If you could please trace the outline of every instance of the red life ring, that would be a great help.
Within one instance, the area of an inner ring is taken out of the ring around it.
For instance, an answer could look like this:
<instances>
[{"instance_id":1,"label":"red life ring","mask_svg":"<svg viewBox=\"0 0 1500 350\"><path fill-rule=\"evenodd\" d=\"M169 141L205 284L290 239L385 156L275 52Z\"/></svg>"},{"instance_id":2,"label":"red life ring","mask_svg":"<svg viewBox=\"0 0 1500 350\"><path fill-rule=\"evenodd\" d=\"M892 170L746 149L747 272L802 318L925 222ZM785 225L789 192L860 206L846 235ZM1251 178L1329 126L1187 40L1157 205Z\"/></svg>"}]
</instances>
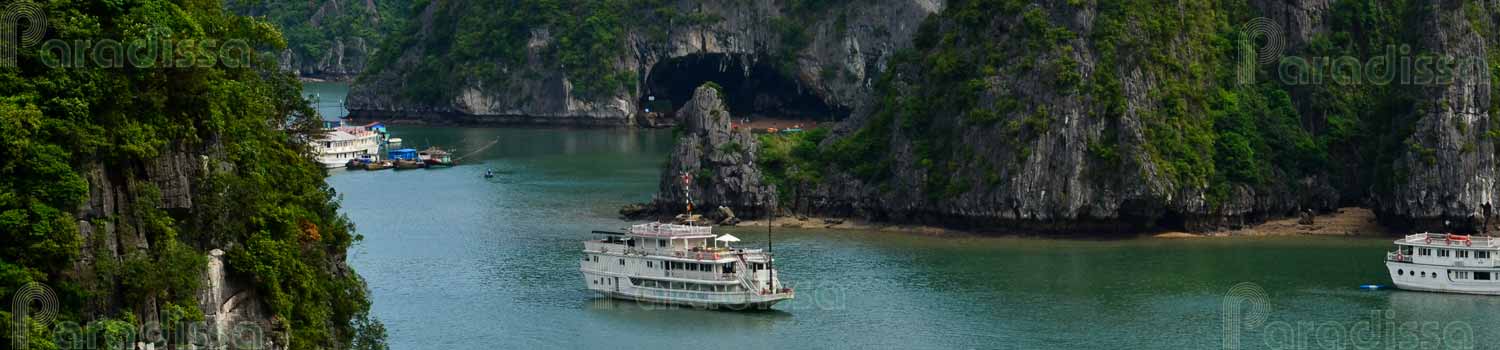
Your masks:
<instances>
[{"instance_id":1,"label":"red life ring","mask_svg":"<svg viewBox=\"0 0 1500 350\"><path fill-rule=\"evenodd\" d=\"M1466 248L1472 246L1472 241L1470 240L1464 240Z\"/></svg>"},{"instance_id":2,"label":"red life ring","mask_svg":"<svg viewBox=\"0 0 1500 350\"><path fill-rule=\"evenodd\" d=\"M1426 244L1430 244L1432 243L1432 239L1431 237L1427 237L1425 241Z\"/></svg>"}]
</instances>

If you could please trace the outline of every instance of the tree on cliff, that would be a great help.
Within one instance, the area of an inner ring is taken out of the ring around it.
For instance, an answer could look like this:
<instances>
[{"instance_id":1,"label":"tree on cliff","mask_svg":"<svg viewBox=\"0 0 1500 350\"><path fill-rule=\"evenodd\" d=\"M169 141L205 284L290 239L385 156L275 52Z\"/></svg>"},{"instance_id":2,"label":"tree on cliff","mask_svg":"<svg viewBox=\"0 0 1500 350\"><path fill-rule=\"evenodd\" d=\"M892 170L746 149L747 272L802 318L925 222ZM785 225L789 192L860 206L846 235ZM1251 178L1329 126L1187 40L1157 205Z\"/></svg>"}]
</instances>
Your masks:
<instances>
[{"instance_id":1,"label":"tree on cliff","mask_svg":"<svg viewBox=\"0 0 1500 350\"><path fill-rule=\"evenodd\" d=\"M33 281L55 289L60 307L57 320L117 327L138 327L147 320L174 321L204 319L197 300L209 249L224 249L230 278L252 284L276 326L286 330L291 349L380 347L382 329L367 317L369 302L362 282L343 262L346 249L358 239L347 220L338 214L334 192L322 181L326 173L308 159L305 141L320 121L301 94L296 78L279 71L275 62L251 51L273 52L285 46L280 33L267 23L226 13L220 1L127 1L22 3L31 9L23 17L20 33L41 32L43 40L20 42L14 65L0 65L0 176L0 296L8 297ZM27 348L55 348L51 327L35 322L12 324L12 314L0 310L0 342L11 344L11 335L30 328Z\"/></svg>"}]
</instances>

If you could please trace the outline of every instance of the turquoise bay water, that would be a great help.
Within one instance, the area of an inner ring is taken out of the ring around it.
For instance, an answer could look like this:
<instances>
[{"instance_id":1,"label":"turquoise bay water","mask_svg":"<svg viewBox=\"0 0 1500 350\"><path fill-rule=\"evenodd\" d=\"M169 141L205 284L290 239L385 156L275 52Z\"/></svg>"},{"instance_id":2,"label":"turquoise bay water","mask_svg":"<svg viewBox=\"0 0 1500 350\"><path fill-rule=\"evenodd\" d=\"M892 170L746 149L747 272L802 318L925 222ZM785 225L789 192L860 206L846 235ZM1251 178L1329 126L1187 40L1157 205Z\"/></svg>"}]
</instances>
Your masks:
<instances>
[{"instance_id":1,"label":"turquoise bay water","mask_svg":"<svg viewBox=\"0 0 1500 350\"><path fill-rule=\"evenodd\" d=\"M333 170L329 181L343 197L343 209L365 238L351 250L351 265L367 279L374 300L373 313L388 326L392 349L581 348L945 348L1194 349L1221 348L1234 339L1241 348L1495 349L1500 342L1500 298L1411 292L1358 290L1360 283L1390 284L1381 262L1389 240L1328 238L1061 240L970 237L936 237L902 233L780 229L774 238L779 270L800 295L770 312L741 313L660 307L601 299L586 291L577 270L581 241L590 238L589 230L623 227L615 212L622 204L648 200L656 188L658 169L672 143L670 132L622 129L462 129L391 127L410 146L440 145L468 153L498 138L499 144L450 169L372 172ZM728 229L745 240L740 246L764 247L764 229ZM480 176L489 167L499 172L492 180ZM1227 294L1238 284L1242 292Z\"/></svg>"},{"instance_id":2,"label":"turquoise bay water","mask_svg":"<svg viewBox=\"0 0 1500 350\"><path fill-rule=\"evenodd\" d=\"M314 107L326 120L336 120L344 117L348 115L347 109L345 109L344 102L348 92L348 87L346 83L334 82L307 82L303 84L303 97L309 100L313 101Z\"/></svg>"}]
</instances>

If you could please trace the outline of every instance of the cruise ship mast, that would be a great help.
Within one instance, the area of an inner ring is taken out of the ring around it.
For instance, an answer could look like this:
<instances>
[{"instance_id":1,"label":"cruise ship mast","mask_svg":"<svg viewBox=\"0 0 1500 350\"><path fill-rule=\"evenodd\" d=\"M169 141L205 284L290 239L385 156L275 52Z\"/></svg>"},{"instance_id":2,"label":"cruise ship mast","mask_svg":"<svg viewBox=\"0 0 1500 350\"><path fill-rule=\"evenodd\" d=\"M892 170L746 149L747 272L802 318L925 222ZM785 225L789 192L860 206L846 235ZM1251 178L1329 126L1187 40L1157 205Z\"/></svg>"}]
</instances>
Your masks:
<instances>
[{"instance_id":1,"label":"cruise ship mast","mask_svg":"<svg viewBox=\"0 0 1500 350\"><path fill-rule=\"evenodd\" d=\"M769 277L768 285L773 289L776 289L776 282L774 262L774 243L772 231L773 231L774 207L768 198L766 206L767 210L766 215L767 239L766 260ZM684 191L685 209L684 217L687 224L691 226L697 221L692 218L693 203L691 195L691 188L692 176L689 172L684 172L681 177Z\"/></svg>"},{"instance_id":2,"label":"cruise ship mast","mask_svg":"<svg viewBox=\"0 0 1500 350\"><path fill-rule=\"evenodd\" d=\"M769 279L768 283L773 290L776 288L776 282L774 263L774 258L772 232L772 226L774 214L774 208L771 203L770 198L773 197L768 197L766 206L767 208L767 246L766 257L767 267L769 270Z\"/></svg>"}]
</instances>

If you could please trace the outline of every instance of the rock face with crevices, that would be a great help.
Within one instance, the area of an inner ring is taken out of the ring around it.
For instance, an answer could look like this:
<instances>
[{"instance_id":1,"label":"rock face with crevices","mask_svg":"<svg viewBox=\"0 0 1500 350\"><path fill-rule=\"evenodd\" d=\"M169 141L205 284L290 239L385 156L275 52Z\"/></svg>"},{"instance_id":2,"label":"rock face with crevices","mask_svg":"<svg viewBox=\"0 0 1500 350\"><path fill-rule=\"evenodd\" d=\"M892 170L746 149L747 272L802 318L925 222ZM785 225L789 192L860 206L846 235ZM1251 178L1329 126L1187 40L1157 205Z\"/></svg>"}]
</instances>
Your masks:
<instances>
[{"instance_id":1,"label":"rock face with crevices","mask_svg":"<svg viewBox=\"0 0 1500 350\"><path fill-rule=\"evenodd\" d=\"M1440 77L1433 83L1416 87L1414 94L1422 101L1413 113L1418 116L1413 132L1406 140L1406 152L1395 160L1395 168L1401 170L1392 192L1378 197L1376 209L1383 221L1421 229L1471 231L1495 216L1494 205L1500 204L1500 165L1497 161L1494 132L1500 132L1496 125L1494 90L1500 65L1488 66L1483 59L1500 56L1492 50L1500 49L1500 33L1495 30L1500 23L1500 4L1492 2L1457 0L1432 1L1414 31L1419 34L1415 49L1471 62L1472 66L1460 64L1449 79Z\"/></svg>"},{"instance_id":2,"label":"rock face with crevices","mask_svg":"<svg viewBox=\"0 0 1500 350\"><path fill-rule=\"evenodd\" d=\"M154 202L141 199L156 196L155 205L160 209L192 212L195 208L192 198L199 192L197 181L214 171L231 171L231 166L220 159L222 150L211 144L200 149L178 147L146 162L138 169L131 167L106 167L96 161L86 168L85 178L89 185L89 198L76 213L82 249L72 271L67 272L87 288L107 290L127 281L120 280L113 274L101 271L102 266L118 266L129 257L146 255L154 243L141 226L137 205ZM190 338L226 349L242 349L268 346L272 349L285 349L288 343L285 325L273 317L269 308L250 282L227 272L222 249L212 249L206 253L208 263L200 280L197 302L209 329L203 329L202 338ZM157 296L145 296L143 300L126 300L117 294L92 300L83 311L93 315L109 315L123 307L134 306L133 314L140 315L142 323L166 321Z\"/></svg>"},{"instance_id":3,"label":"rock face with crevices","mask_svg":"<svg viewBox=\"0 0 1500 350\"><path fill-rule=\"evenodd\" d=\"M693 98L676 113L683 119L683 127L667 167L662 173L659 193L653 201L653 206L658 214L666 216L685 212L690 198L695 212L720 213L716 208L721 206L729 208L736 215L743 218L754 218L763 215L768 207L776 207L775 187L764 182L755 162L759 150L754 137L748 129L732 127L732 119L717 89L709 86L701 86L694 91Z\"/></svg>"},{"instance_id":4,"label":"rock face with crevices","mask_svg":"<svg viewBox=\"0 0 1500 350\"><path fill-rule=\"evenodd\" d=\"M635 25L621 27L618 56L589 58L605 61L617 71L634 77L634 82L610 93L584 97L571 88L579 80L600 78L569 76L551 57L562 35L544 24L530 27L525 47L510 48L524 53L520 65L498 60L478 59L436 69L500 70L500 78L488 80L462 73L442 83L444 95L433 101L412 96L417 81L433 74L423 66L437 56L453 54L450 44L459 28L445 24L461 20L481 7L466 1L431 2L413 22L413 39L387 64L373 68L351 86L347 104L354 118L433 124L510 124L634 125L644 109L640 98L645 92L646 81L663 62L673 59L720 55L733 57L721 71L748 71L754 66L791 50L784 75L832 107L851 108L865 101L872 84L896 52L910 46L910 38L925 17L944 8L943 0L880 0L869 2L828 1L834 5L808 13L792 14L778 2L763 0L748 1L730 0L692 1L668 1L664 11L711 19L703 21L682 20L657 26ZM629 9L625 16L648 16L658 11L647 9ZM797 39L783 39L788 26L798 31ZM645 125L669 125L645 121ZM658 19L643 18L650 24Z\"/></svg>"},{"instance_id":5,"label":"rock face with crevices","mask_svg":"<svg viewBox=\"0 0 1500 350\"><path fill-rule=\"evenodd\" d=\"M204 318L208 326L207 335L217 344L222 344L234 349L243 342L240 337L247 333L264 340L266 349L285 349L289 343L284 326L276 322L264 301L257 293L254 288L243 281L231 278L225 264L224 252L219 249L214 249L209 252L209 260L203 276L202 289L198 298L200 308L204 313Z\"/></svg>"},{"instance_id":6,"label":"rock face with crevices","mask_svg":"<svg viewBox=\"0 0 1500 350\"><path fill-rule=\"evenodd\" d=\"M949 226L989 231L1060 232L1105 232L1171 229L1194 231L1232 229L1308 211L1326 212L1345 205L1372 208L1384 224L1399 230L1484 231L1483 222L1494 224L1497 175L1495 101L1497 26L1500 10L1491 2L1448 0L1387 9L1321 0L1256 0L1243 3L1182 3L1162 13L1110 7L1108 3L1039 2L1011 8L984 2L956 2L924 24L911 59L890 64L876 92L822 143L823 181L792 191L810 214ZM1380 39L1410 50L1414 55L1479 61L1454 71L1449 80L1380 82L1287 81L1275 65L1248 68L1263 72L1246 83L1234 82L1243 56L1215 42L1234 37L1225 30L1263 16L1277 25L1283 57L1309 58L1345 55L1380 55L1381 49L1331 47L1360 27L1380 26L1385 33L1366 33L1355 41ZM1215 13L1252 10L1229 24ZM1369 17L1367 11L1400 13L1394 18ZM1184 24L1168 29L1147 25L1163 21ZM1263 105L1240 109L1234 103Z\"/></svg>"}]
</instances>

